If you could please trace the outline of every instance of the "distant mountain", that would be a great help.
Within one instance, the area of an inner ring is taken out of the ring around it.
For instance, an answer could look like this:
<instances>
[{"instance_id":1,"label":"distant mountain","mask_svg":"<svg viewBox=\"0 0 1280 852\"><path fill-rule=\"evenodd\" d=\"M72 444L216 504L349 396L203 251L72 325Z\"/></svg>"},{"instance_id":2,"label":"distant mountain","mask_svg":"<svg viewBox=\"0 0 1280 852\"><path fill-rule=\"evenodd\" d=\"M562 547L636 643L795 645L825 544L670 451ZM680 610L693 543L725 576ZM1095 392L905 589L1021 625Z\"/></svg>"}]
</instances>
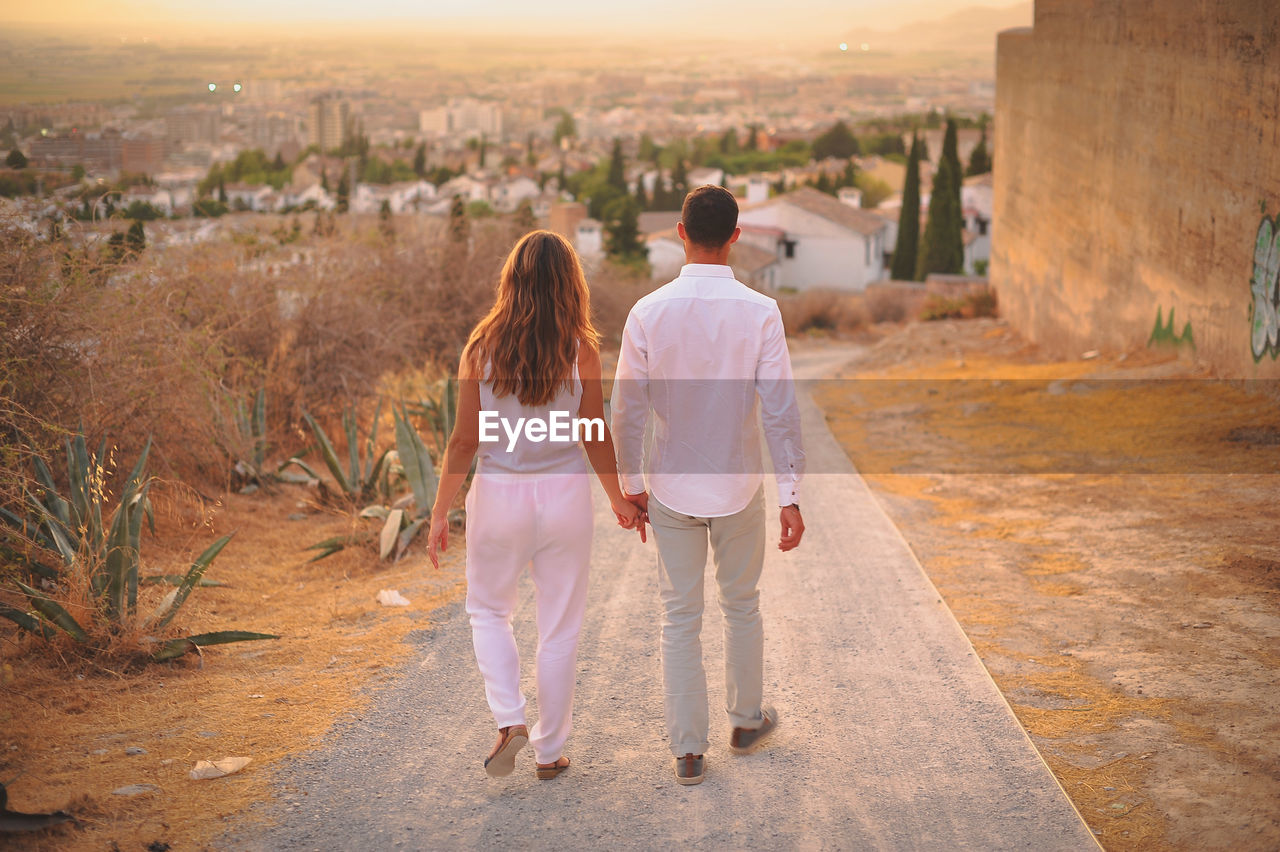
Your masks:
<instances>
[{"instance_id":1,"label":"distant mountain","mask_svg":"<svg viewBox=\"0 0 1280 852\"><path fill-rule=\"evenodd\" d=\"M865 42L874 51L888 51L899 52L940 51L962 53L994 53L996 33L1005 29L1030 26L1033 19L1033 2L1023 2L1015 5L1002 7L976 6L932 18L922 19L894 30L885 31L859 27L848 31L843 37L854 51Z\"/></svg>"}]
</instances>

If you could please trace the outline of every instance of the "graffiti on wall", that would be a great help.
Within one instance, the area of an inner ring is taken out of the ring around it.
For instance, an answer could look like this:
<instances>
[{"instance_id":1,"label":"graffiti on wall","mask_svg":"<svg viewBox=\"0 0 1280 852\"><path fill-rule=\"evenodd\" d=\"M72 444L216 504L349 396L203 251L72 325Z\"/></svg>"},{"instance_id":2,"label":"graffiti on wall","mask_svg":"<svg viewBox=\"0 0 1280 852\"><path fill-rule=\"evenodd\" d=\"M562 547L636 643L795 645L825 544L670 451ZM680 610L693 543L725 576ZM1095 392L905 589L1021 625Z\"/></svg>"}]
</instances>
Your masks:
<instances>
[{"instance_id":1,"label":"graffiti on wall","mask_svg":"<svg viewBox=\"0 0 1280 852\"><path fill-rule=\"evenodd\" d=\"M1258 228L1251 281L1252 301L1250 309L1251 337L1251 349L1255 361L1259 361L1268 353L1274 361L1280 353L1280 215L1275 220L1264 215Z\"/></svg>"},{"instance_id":2,"label":"graffiti on wall","mask_svg":"<svg viewBox=\"0 0 1280 852\"><path fill-rule=\"evenodd\" d=\"M1180 335L1174 332L1174 309L1171 308L1166 323L1163 318L1162 308L1158 307L1155 324L1147 344L1149 348L1155 345L1169 345L1176 348L1185 345L1195 348L1191 325L1189 321L1184 325Z\"/></svg>"}]
</instances>

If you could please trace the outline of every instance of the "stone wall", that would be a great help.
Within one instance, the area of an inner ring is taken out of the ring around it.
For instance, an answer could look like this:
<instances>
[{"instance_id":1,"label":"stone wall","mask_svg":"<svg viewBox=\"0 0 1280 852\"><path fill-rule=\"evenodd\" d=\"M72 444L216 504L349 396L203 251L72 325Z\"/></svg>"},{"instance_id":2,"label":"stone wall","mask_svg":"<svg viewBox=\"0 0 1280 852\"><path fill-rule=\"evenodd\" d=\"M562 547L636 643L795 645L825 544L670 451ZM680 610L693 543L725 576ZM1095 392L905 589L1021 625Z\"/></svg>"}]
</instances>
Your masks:
<instances>
[{"instance_id":1,"label":"stone wall","mask_svg":"<svg viewBox=\"0 0 1280 852\"><path fill-rule=\"evenodd\" d=\"M1190 349L1223 377L1280 377L1280 328L1277 323L1280 240L1271 229L1280 212L1280 2L1255 0L1036 0L1034 27L1001 33L998 39L993 252L990 274L1004 315L1024 333L1055 354L1077 355L1084 350L1123 351L1150 343Z\"/></svg>"}]
</instances>

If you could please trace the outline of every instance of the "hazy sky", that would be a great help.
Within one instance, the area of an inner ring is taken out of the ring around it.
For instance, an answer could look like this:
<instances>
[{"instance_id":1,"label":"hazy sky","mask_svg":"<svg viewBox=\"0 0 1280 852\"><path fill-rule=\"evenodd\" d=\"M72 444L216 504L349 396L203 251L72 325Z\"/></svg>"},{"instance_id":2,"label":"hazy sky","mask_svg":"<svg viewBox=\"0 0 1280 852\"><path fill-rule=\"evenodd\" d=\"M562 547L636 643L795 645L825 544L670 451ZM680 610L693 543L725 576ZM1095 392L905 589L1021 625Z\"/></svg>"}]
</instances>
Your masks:
<instances>
[{"instance_id":1,"label":"hazy sky","mask_svg":"<svg viewBox=\"0 0 1280 852\"><path fill-rule=\"evenodd\" d=\"M710 37L750 33L779 38L811 38L861 28L892 29L917 20L934 18L972 6L1008 6L1017 0L789 0L644 0L629 3L606 0L425 0L159 0L50 0L46 2L3 1L0 23L59 23L167 30L176 25L194 24L202 28L259 30L263 24L286 24L294 31L316 28L331 29L338 25L377 29L433 25L506 34L517 32L609 33L622 36L630 32L696 34L703 29Z\"/></svg>"}]
</instances>

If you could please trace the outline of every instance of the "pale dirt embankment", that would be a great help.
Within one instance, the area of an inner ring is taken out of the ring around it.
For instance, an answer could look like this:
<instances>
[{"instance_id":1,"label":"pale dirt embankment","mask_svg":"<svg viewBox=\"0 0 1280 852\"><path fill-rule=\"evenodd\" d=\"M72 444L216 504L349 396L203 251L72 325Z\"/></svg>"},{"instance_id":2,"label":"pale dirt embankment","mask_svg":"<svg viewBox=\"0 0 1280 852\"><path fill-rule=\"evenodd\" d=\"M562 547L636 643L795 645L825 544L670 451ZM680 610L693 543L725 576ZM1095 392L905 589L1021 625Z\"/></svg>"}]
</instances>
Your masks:
<instances>
[{"instance_id":1,"label":"pale dirt embankment","mask_svg":"<svg viewBox=\"0 0 1280 852\"><path fill-rule=\"evenodd\" d=\"M999 321L977 320L913 325L880 341L817 396L835 433L900 528L1065 789L1107 849L1213 848L1270 849L1280 847L1280 549L1275 522L1280 490L1280 408L1275 399L1228 383L1177 380L1204 374L1166 354L1140 351L1121 361L1046 362ZM1027 474L981 472L1016 469L1076 472ZM1031 381L1066 380L1049 393ZM1096 379L1158 379L1116 386Z\"/></svg>"}]
</instances>

